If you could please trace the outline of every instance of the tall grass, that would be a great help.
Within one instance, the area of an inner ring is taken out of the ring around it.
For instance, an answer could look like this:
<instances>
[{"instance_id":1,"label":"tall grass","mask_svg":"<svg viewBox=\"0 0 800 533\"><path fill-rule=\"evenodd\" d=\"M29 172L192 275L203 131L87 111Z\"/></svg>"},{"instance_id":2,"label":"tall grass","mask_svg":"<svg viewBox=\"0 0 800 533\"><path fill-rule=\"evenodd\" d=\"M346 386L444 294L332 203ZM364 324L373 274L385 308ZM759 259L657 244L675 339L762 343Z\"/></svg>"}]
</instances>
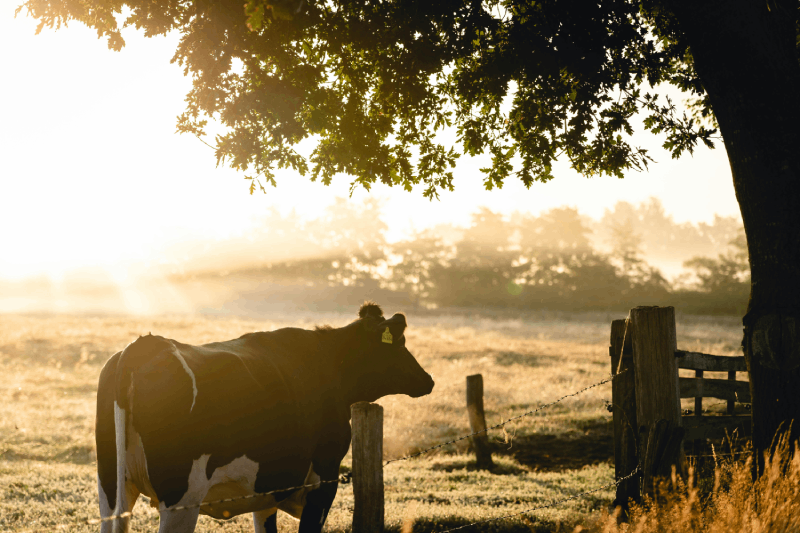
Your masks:
<instances>
[{"instance_id":1,"label":"tall grass","mask_svg":"<svg viewBox=\"0 0 800 533\"><path fill-rule=\"evenodd\" d=\"M691 471L686 483L674 474L672 479L661 484L654 497L631 509L628 523L618 524L618 511L602 520L595 531L605 533L732 533L775 533L800 531L800 449L795 441L792 446L784 439L778 443L776 452L772 458L767 457L764 474L754 483L751 473L751 461L724 464L718 462L714 474L713 488L705 491L692 481L696 478Z\"/></svg>"}]
</instances>

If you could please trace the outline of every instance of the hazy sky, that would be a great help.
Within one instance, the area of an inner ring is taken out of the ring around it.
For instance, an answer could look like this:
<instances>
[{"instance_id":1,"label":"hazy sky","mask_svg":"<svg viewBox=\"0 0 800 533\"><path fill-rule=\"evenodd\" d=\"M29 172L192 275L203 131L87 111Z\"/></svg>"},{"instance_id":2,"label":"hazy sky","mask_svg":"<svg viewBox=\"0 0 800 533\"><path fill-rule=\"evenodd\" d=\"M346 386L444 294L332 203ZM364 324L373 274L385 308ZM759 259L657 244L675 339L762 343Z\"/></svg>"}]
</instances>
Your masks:
<instances>
[{"instance_id":1,"label":"hazy sky","mask_svg":"<svg viewBox=\"0 0 800 533\"><path fill-rule=\"evenodd\" d=\"M169 63L177 37L146 39L132 30L123 33L128 45L119 53L111 52L94 32L77 23L57 31L47 29L35 37L35 22L23 15L12 17L17 2L5 2L0 9L0 69L4 83L0 84L0 220L0 278L44 274L58 278L65 271L88 265L123 271L125 266L158 258L173 244L246 232L260 212L272 206L313 216L337 197L348 195L349 178L344 175L328 188L288 171L278 175L279 188L249 196L243 175L215 165L213 151L193 137L175 134L175 118L184 108L183 99L191 84L178 67ZM711 151L701 147L693 156L674 161L659 147L661 140L644 133L639 140L657 160L646 173L631 172L624 180L608 177L587 179L570 170L565 162L557 167L555 181L528 189L511 181L500 191L485 192L481 186L480 160L463 159L456 171L456 193L442 193L440 202L424 200L420 190L410 193L377 185L370 193L386 199L384 217L395 239L409 230L446 222L464 225L479 205L503 212L522 211L536 213L559 205L570 205L595 218L620 200L639 202L655 195L678 221L710 221L714 214L739 216L723 146ZM361 200L367 193L359 190L353 199Z\"/></svg>"}]
</instances>

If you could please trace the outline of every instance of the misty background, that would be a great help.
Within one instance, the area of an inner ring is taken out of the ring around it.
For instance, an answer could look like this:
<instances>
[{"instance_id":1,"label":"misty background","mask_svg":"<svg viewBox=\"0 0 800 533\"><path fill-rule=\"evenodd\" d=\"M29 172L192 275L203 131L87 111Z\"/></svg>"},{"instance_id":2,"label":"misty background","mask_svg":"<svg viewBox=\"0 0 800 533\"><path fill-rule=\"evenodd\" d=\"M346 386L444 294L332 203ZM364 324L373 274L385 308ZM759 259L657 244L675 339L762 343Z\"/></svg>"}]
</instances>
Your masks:
<instances>
[{"instance_id":1,"label":"misty background","mask_svg":"<svg viewBox=\"0 0 800 533\"><path fill-rule=\"evenodd\" d=\"M478 207L467 225L440 224L389 240L391 220L386 220L379 198L356 201L339 198L316 216L270 209L248 230L232 236L177 242L166 252L117 273L97 265L71 269L58 278L42 275L0 282L0 312L166 313L247 314L253 316L278 312L350 310L366 299L374 299L391 308L419 312L450 310L520 312L543 309L566 311L624 311L636 305L674 305L679 312L694 314L743 315L749 290L749 267L742 224L739 218L715 216L712 222L675 222L656 197L637 204L620 201L596 220L571 207L552 208L537 215L517 212L505 214Z\"/></svg>"},{"instance_id":2,"label":"misty background","mask_svg":"<svg viewBox=\"0 0 800 533\"><path fill-rule=\"evenodd\" d=\"M250 197L242 174L215 162L214 151L191 136L175 135L175 116L183 112L191 82L171 60L178 35L146 38L132 27L123 31L128 46L119 53L106 50L93 30L77 24L36 34L36 20L14 14L14 5L0 6L0 43L16 53L7 56L6 69L14 83L0 84L0 98L8 102L0 132L0 293L0 312L110 313L115 314L184 313L259 315L291 311L340 310L350 313L366 297L416 313L457 309L519 313L535 309L622 310L649 303L673 304L681 312L739 314L746 302L746 259L742 253L738 209L725 150L700 148L690 157L673 160L658 137L638 132L638 141L658 162L646 172L631 172L622 180L605 175L586 180L561 160L553 167L558 179L526 188L517 180L487 194L479 168L487 165L488 157L462 158L455 169L457 188L431 203L418 194L377 186L370 192L358 189L347 199L351 181L343 175L327 187L284 169L278 173L279 187Z\"/></svg>"}]
</instances>

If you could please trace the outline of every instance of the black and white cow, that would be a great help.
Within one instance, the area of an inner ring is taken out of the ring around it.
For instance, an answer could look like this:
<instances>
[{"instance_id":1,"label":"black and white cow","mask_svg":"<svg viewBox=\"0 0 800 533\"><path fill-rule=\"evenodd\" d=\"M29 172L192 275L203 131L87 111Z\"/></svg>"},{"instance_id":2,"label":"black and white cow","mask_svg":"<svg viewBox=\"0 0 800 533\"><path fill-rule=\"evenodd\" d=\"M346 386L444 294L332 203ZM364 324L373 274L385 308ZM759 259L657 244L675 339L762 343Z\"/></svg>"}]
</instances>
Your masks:
<instances>
[{"instance_id":1,"label":"black and white cow","mask_svg":"<svg viewBox=\"0 0 800 533\"><path fill-rule=\"evenodd\" d=\"M130 513L140 493L148 496L160 514L160 533L192 533L200 513L221 519L252 512L256 533L276 532L276 513L278 509L300 519L300 533L320 532L336 493L339 466L350 445L350 404L398 393L418 397L431 393L434 382L405 347L406 318L400 313L386 320L377 304L367 303L359 310L359 319L344 328L318 328L312 331L294 328L247 334L235 340L192 346L158 336L142 336L109 359L100 375L97 403L96 434L100 512L103 517ZM128 531L128 517L102 522L101 533ZM266 493L299 485L313 485L300 490ZM230 502L201 504L229 498L240 498Z\"/></svg>"}]
</instances>

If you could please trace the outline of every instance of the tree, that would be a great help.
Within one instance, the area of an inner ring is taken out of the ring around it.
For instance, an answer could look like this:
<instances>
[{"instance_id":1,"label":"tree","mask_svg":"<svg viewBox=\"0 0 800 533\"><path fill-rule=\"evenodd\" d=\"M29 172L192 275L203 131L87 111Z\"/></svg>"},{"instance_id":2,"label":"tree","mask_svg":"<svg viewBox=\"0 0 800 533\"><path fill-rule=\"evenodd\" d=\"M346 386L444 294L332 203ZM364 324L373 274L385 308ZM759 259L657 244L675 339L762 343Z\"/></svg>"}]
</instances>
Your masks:
<instances>
[{"instance_id":1,"label":"tree","mask_svg":"<svg viewBox=\"0 0 800 533\"><path fill-rule=\"evenodd\" d=\"M619 275L627 281L628 285L623 294L627 292L643 296L665 296L669 290L669 284L658 269L651 266L642 258L642 237L636 232L631 219L627 218L611 226L611 241L612 247L611 258L618 268Z\"/></svg>"},{"instance_id":2,"label":"tree","mask_svg":"<svg viewBox=\"0 0 800 533\"><path fill-rule=\"evenodd\" d=\"M174 59L194 78L185 113L178 120L179 131L202 135L209 116L227 128L216 140L218 160L252 173L252 189L274 181L275 167L290 167L328 184L337 173L346 173L366 189L377 181L409 190L420 184L427 198L453 186L452 168L459 154L436 137L443 128L454 127L462 154L491 154L491 164L484 169L486 189L500 187L511 175L526 184L552 179L552 160L563 155L579 173L623 176L627 170L647 167L648 152L630 143L634 118L642 113L645 129L665 136L664 146L676 157L693 150L699 142L711 146L719 130L728 155L747 238L752 277L743 344L750 374L756 465L778 431L800 417L800 219L800 65L798 60L800 5L797 0L603 0L367 1L243 0L170 0L98 0L88 1L26 0L22 6L44 26L57 26L73 19L90 25L115 49L123 47L120 25L133 25L152 36L176 30L182 35ZM642 89L670 83L691 96L693 114L681 114L674 105ZM293 148L308 136L319 140L308 160ZM792 439L800 435L800 424L792 425Z\"/></svg>"},{"instance_id":3,"label":"tree","mask_svg":"<svg viewBox=\"0 0 800 533\"><path fill-rule=\"evenodd\" d=\"M695 257L685 262L684 266L694 271L698 282L698 289L703 292L734 293L742 293L749 284L750 270L748 262L746 241L743 233L729 243L732 250L719 254L717 259L706 257Z\"/></svg>"},{"instance_id":4,"label":"tree","mask_svg":"<svg viewBox=\"0 0 800 533\"><path fill-rule=\"evenodd\" d=\"M426 230L415 234L412 238L392 245L392 253L398 258L392 262L390 274L382 286L394 290L407 292L412 300L415 307L432 303L432 293L439 289L440 280L448 266L448 260L453 254L451 249L443 244L441 237L430 231Z\"/></svg>"},{"instance_id":5,"label":"tree","mask_svg":"<svg viewBox=\"0 0 800 533\"><path fill-rule=\"evenodd\" d=\"M519 288L514 281L512 262L517 253L510 249L513 227L504 220L502 215L483 207L471 216L471 226L464 230L462 237L456 244L456 254L448 263L449 269L447 277L439 280L437 294L441 301L448 305L481 307L502 305L519 295Z\"/></svg>"},{"instance_id":6,"label":"tree","mask_svg":"<svg viewBox=\"0 0 800 533\"><path fill-rule=\"evenodd\" d=\"M520 246L524 253L533 253L537 251L558 252L579 255L592 251L588 236L592 231L585 225L576 209L563 207L549 210L538 217L526 217L522 220Z\"/></svg>"},{"instance_id":7,"label":"tree","mask_svg":"<svg viewBox=\"0 0 800 533\"><path fill-rule=\"evenodd\" d=\"M717 214L712 224L701 222L695 225L689 222L677 223L666 212L660 200L651 198L635 206L627 202L619 201L611 210L606 210L597 228L598 240L607 242L611 239L615 225L627 220L634 224L642 239L643 253L648 260L664 263L676 263L676 267L685 261L701 253L707 253L711 248L715 253L725 251L730 240L735 237L742 224L734 217L721 217Z\"/></svg>"},{"instance_id":8,"label":"tree","mask_svg":"<svg viewBox=\"0 0 800 533\"><path fill-rule=\"evenodd\" d=\"M608 308L618 303L620 294L625 289L614 267L605 256L594 251L589 240L590 231L575 208L554 208L536 217L526 216L519 223L520 243L520 253L517 276L525 281L525 287L535 301L559 308L585 309L587 305L591 308Z\"/></svg>"}]
</instances>

